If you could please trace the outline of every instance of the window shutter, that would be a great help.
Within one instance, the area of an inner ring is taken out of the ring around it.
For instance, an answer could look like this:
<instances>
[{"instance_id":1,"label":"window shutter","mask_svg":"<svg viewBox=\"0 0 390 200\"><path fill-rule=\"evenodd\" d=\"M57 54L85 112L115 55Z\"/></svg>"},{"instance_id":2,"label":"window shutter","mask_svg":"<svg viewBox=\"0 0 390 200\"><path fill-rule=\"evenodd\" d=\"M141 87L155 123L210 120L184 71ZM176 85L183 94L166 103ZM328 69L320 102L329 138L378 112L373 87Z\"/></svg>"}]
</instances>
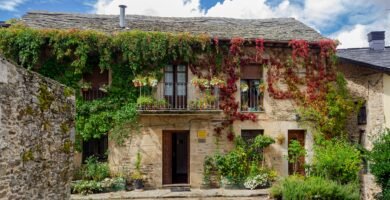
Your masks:
<instances>
[{"instance_id":1,"label":"window shutter","mask_svg":"<svg viewBox=\"0 0 390 200\"><path fill-rule=\"evenodd\" d=\"M259 65L246 65L241 67L241 79L262 79L262 67Z\"/></svg>"}]
</instances>

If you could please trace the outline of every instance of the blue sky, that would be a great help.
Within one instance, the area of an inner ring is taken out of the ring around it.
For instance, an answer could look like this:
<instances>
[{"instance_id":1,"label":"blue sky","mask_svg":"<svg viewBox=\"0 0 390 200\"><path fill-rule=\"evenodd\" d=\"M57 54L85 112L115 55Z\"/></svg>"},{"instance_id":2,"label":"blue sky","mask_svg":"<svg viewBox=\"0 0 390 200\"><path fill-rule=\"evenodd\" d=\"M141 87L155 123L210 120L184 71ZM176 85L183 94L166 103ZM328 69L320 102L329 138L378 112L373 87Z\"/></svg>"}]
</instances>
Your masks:
<instances>
[{"instance_id":1,"label":"blue sky","mask_svg":"<svg viewBox=\"0 0 390 200\"><path fill-rule=\"evenodd\" d=\"M260 18L283 17L293 17L312 27L326 36L340 40L343 47L354 47L367 46L366 35L369 31L376 30L387 30L387 37L390 32L390 9L390 0L373 0L369 1L365 0L0 0L0 21L4 21L11 18L17 18L31 10L42 10L56 12L69 12L86 13L109 14L117 14L119 10L117 6L120 4L127 4L127 14L138 14L164 16L183 16L181 17L196 16L230 17L239 18Z\"/></svg>"}]
</instances>

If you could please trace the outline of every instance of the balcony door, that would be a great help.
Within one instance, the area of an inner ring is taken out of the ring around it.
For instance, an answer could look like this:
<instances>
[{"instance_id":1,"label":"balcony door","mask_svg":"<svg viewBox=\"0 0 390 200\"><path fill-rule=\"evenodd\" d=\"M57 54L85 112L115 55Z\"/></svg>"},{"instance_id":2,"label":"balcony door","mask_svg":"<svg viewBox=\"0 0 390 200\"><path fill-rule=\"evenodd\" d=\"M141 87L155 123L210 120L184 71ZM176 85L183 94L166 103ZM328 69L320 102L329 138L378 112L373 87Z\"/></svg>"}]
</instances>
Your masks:
<instances>
[{"instance_id":1,"label":"balcony door","mask_svg":"<svg viewBox=\"0 0 390 200\"><path fill-rule=\"evenodd\" d=\"M165 67L164 74L164 95L165 99L169 105L170 110L171 109L186 109L187 105L187 67L183 65L168 65Z\"/></svg>"}]
</instances>

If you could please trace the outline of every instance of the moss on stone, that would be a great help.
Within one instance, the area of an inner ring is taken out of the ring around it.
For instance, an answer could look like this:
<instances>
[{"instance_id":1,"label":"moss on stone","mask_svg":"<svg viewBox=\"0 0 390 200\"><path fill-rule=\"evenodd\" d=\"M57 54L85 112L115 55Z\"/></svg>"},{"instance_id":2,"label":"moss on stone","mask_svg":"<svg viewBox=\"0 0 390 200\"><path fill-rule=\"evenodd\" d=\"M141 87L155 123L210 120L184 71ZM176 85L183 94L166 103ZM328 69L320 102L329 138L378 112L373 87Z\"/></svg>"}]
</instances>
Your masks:
<instances>
[{"instance_id":1,"label":"moss on stone","mask_svg":"<svg viewBox=\"0 0 390 200\"><path fill-rule=\"evenodd\" d=\"M72 147L72 142L70 140L66 140L63 145L63 152L68 154L71 153Z\"/></svg>"},{"instance_id":2,"label":"moss on stone","mask_svg":"<svg viewBox=\"0 0 390 200\"><path fill-rule=\"evenodd\" d=\"M30 106L28 105L25 110L25 112L27 115L34 116L36 115L36 111Z\"/></svg>"},{"instance_id":3,"label":"moss on stone","mask_svg":"<svg viewBox=\"0 0 390 200\"><path fill-rule=\"evenodd\" d=\"M52 103L55 99L53 94L49 92L48 88L46 84L41 84L39 89L39 93L38 97L40 110L43 112L49 109Z\"/></svg>"},{"instance_id":4,"label":"moss on stone","mask_svg":"<svg viewBox=\"0 0 390 200\"><path fill-rule=\"evenodd\" d=\"M65 135L66 134L68 133L70 128L69 127L67 123L66 122L62 122L64 123L61 123L60 127L61 131L61 133Z\"/></svg>"},{"instance_id":5,"label":"moss on stone","mask_svg":"<svg viewBox=\"0 0 390 200\"><path fill-rule=\"evenodd\" d=\"M69 97L74 96L74 90L73 89L69 87L65 87L63 91L63 93L65 97Z\"/></svg>"},{"instance_id":6,"label":"moss on stone","mask_svg":"<svg viewBox=\"0 0 390 200\"><path fill-rule=\"evenodd\" d=\"M23 152L22 157L23 162L25 162L29 161L34 160L33 152L30 150Z\"/></svg>"},{"instance_id":7,"label":"moss on stone","mask_svg":"<svg viewBox=\"0 0 390 200\"><path fill-rule=\"evenodd\" d=\"M44 131L49 131L51 129L51 125L49 121L48 120L44 120L42 124L42 127Z\"/></svg>"}]
</instances>

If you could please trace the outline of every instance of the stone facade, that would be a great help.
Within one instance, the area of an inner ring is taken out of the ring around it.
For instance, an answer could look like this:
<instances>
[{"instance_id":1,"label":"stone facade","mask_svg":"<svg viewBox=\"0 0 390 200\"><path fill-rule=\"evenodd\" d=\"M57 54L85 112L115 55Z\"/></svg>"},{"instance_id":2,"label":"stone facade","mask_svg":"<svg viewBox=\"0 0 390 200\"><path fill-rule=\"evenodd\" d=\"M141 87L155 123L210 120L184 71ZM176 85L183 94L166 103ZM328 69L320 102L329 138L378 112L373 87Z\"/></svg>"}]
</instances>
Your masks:
<instances>
[{"instance_id":1,"label":"stone facade","mask_svg":"<svg viewBox=\"0 0 390 200\"><path fill-rule=\"evenodd\" d=\"M217 151L226 152L233 148L233 142L227 140L226 135L222 135L218 143L214 134L215 125L220 123L223 118L223 112L195 112L190 113L166 113L162 114L150 113L144 113L140 115L140 123L142 126L140 133L131 133L132 137L128 139L124 145L119 147L113 142L109 142L108 159L110 168L114 174L117 173L127 176L133 170L137 152L141 152L142 156L142 171L147 177L146 183L148 187L159 188L163 186L163 131L170 130L182 130L189 131L190 142L189 163L189 185L196 188L202 186L203 170L203 164L205 156L212 155ZM305 134L305 147L308 152L305 162L310 162L312 155L313 138L310 130L306 127L301 125L296 118L296 108L294 100L276 100L269 95L268 91L265 91L264 98L264 112L256 112L257 118L256 122L248 121L235 121L233 125L233 131L237 136L241 135L241 130L263 130L263 134L274 138L284 137L283 141L273 144L264 150L266 165L276 170L282 176L288 176L288 162L286 158L288 145L287 142L289 130L303 130ZM291 54L290 50L285 48L270 48L265 51L267 55L271 54L279 56L279 59L288 59L284 56ZM198 131L205 131L207 136L203 142L198 140ZM195 95L196 89L188 89L189 100ZM263 80L267 80L267 68L263 67ZM187 80L192 80L193 74L189 71ZM240 93L236 92L236 99L240 101ZM254 49L247 48L246 50L250 51ZM240 81L235 84L239 85Z\"/></svg>"},{"instance_id":2,"label":"stone facade","mask_svg":"<svg viewBox=\"0 0 390 200\"><path fill-rule=\"evenodd\" d=\"M384 130L386 122L389 123L384 116L388 116L389 103L386 103L390 93L389 91L384 92L386 88L390 88L390 81L387 80L387 75L382 72L359 66L346 63L342 63L339 67L340 72L344 74L348 83L348 87L354 97L358 100L364 100L365 102L367 113L367 124L358 125L356 114L352 114L349 120L348 127L348 131L351 138L354 142L362 144L364 148L371 150L373 146L373 143ZM375 194L380 191L380 187L375 183L375 179L373 175L369 173L369 163L368 165L368 169L363 171L361 178L361 183L362 199L374 199Z\"/></svg>"},{"instance_id":3,"label":"stone facade","mask_svg":"<svg viewBox=\"0 0 390 200\"><path fill-rule=\"evenodd\" d=\"M70 199L70 184L72 172L74 129L75 101L74 94L72 90L56 82L32 72L16 66L8 62L0 57L0 162L0 199Z\"/></svg>"}]
</instances>

